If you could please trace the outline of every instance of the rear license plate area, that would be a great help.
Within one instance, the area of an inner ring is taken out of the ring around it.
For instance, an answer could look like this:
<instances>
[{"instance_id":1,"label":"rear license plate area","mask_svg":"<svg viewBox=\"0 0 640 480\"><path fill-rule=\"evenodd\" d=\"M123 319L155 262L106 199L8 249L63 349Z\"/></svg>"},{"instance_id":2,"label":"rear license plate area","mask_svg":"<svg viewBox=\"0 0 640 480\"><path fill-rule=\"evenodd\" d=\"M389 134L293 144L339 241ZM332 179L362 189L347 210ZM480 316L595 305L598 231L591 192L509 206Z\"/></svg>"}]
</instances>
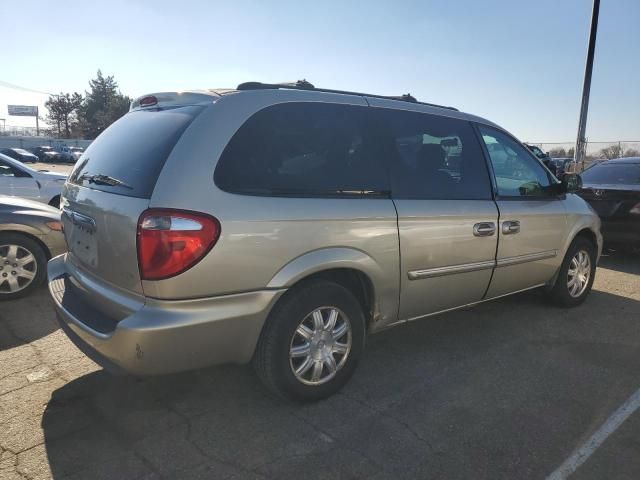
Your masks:
<instances>
[{"instance_id":1,"label":"rear license plate area","mask_svg":"<svg viewBox=\"0 0 640 480\"><path fill-rule=\"evenodd\" d=\"M64 211L64 232L65 238L69 252L80 261L89 266L94 268L98 266L97 234L95 221L90 217L69 211Z\"/></svg>"}]
</instances>

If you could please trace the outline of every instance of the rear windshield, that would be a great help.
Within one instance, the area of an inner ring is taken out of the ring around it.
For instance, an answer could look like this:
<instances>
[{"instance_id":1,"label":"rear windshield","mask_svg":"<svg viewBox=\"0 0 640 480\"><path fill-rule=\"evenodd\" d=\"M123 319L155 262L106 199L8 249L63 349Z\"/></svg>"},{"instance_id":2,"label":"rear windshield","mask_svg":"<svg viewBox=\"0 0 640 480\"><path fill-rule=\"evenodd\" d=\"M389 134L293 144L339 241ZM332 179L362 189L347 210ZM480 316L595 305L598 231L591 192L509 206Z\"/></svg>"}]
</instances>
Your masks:
<instances>
[{"instance_id":1,"label":"rear windshield","mask_svg":"<svg viewBox=\"0 0 640 480\"><path fill-rule=\"evenodd\" d=\"M610 164L596 165L584 171L582 175L583 182L594 184L602 184L635 185L640 184L640 163L616 164Z\"/></svg>"},{"instance_id":2,"label":"rear windshield","mask_svg":"<svg viewBox=\"0 0 640 480\"><path fill-rule=\"evenodd\" d=\"M181 135L197 115L204 109L200 106L189 106L171 109L135 111L128 113L105 130L85 151L70 178L69 182L95 189L133 197L150 198L153 189L166 160Z\"/></svg>"}]
</instances>

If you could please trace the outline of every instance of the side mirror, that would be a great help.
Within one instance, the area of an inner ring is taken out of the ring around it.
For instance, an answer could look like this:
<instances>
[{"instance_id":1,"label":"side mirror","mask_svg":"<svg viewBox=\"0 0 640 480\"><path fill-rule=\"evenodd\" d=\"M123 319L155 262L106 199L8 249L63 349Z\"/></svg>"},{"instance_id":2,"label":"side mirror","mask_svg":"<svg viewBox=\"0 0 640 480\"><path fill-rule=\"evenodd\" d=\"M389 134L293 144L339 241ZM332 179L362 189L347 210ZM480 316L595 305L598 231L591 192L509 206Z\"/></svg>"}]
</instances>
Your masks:
<instances>
[{"instance_id":1,"label":"side mirror","mask_svg":"<svg viewBox=\"0 0 640 480\"><path fill-rule=\"evenodd\" d=\"M580 175L576 173L564 173L561 177L561 182L563 193L570 193L578 191L583 187L582 179Z\"/></svg>"}]
</instances>

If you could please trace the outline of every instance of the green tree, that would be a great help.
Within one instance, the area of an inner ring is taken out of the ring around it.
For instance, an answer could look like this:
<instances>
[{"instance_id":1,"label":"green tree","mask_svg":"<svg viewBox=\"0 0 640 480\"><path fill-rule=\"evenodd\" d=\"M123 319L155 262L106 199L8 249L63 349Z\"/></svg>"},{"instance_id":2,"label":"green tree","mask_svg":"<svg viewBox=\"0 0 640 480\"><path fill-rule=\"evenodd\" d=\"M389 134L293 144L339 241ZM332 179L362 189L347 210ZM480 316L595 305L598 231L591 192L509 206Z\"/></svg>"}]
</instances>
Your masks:
<instances>
[{"instance_id":1,"label":"green tree","mask_svg":"<svg viewBox=\"0 0 640 480\"><path fill-rule=\"evenodd\" d=\"M103 76L102 71L98 69L96 78L89 81L90 90L86 92L85 98L79 110L80 126L84 138L90 139L94 139L104 130L128 111L131 100L131 98L121 93L118 88L118 85L113 76Z\"/></svg>"},{"instance_id":2,"label":"green tree","mask_svg":"<svg viewBox=\"0 0 640 480\"><path fill-rule=\"evenodd\" d=\"M83 102L82 95L76 92L72 94L62 92L58 95L51 95L45 103L48 113L46 120L48 124L57 126L57 135L64 138L70 138L71 134L71 130L76 122L78 121L76 112ZM62 129L64 126L64 132Z\"/></svg>"}]
</instances>

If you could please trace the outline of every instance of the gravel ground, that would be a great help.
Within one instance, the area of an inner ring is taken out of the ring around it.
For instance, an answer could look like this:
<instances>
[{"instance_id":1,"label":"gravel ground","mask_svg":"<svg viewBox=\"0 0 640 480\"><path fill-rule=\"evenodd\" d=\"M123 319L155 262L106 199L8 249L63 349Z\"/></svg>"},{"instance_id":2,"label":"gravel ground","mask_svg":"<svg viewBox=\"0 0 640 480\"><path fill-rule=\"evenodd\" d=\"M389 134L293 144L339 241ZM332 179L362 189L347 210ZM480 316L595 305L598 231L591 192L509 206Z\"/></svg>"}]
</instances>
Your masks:
<instances>
[{"instance_id":1,"label":"gravel ground","mask_svg":"<svg viewBox=\"0 0 640 480\"><path fill-rule=\"evenodd\" d=\"M369 338L366 355L350 384L338 395L313 405L294 405L269 397L247 366L214 368L177 375L141 379L110 376L81 354L57 327L45 289L28 298L0 305L0 479L267 478L433 478L516 479L545 478L594 433L640 386L640 257L611 254L602 259L592 295L583 306L568 311L549 305L539 292L525 293L389 330ZM640 479L640 412L633 413L571 477L581 479Z\"/></svg>"},{"instance_id":2,"label":"gravel ground","mask_svg":"<svg viewBox=\"0 0 640 480\"><path fill-rule=\"evenodd\" d=\"M69 174L75 165L71 164L65 164L43 163L32 163L27 164L27 166L36 170L47 170L52 172L59 173Z\"/></svg>"}]
</instances>

